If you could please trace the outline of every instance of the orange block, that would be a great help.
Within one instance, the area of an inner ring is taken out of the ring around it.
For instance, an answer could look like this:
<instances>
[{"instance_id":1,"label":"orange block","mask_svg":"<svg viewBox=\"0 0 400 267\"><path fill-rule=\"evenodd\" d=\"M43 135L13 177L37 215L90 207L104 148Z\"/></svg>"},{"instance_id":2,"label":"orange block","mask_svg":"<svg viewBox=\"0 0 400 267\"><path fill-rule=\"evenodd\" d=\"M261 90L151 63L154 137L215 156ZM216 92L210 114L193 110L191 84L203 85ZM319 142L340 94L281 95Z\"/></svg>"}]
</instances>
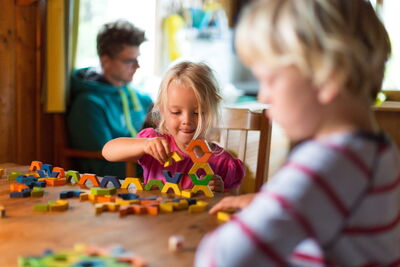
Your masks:
<instances>
[{"instance_id":1,"label":"orange block","mask_svg":"<svg viewBox=\"0 0 400 267\"><path fill-rule=\"evenodd\" d=\"M15 184L10 184L10 192L22 192L23 189L28 189L30 188L26 185L21 183L13 183Z\"/></svg>"},{"instance_id":2,"label":"orange block","mask_svg":"<svg viewBox=\"0 0 400 267\"><path fill-rule=\"evenodd\" d=\"M42 167L43 163L40 161L32 161L30 166L29 170L32 171L40 170Z\"/></svg>"},{"instance_id":3,"label":"orange block","mask_svg":"<svg viewBox=\"0 0 400 267\"><path fill-rule=\"evenodd\" d=\"M47 178L46 180L45 178L46 184L46 185L51 186L61 186L66 184L66 179L64 178Z\"/></svg>"},{"instance_id":4,"label":"orange block","mask_svg":"<svg viewBox=\"0 0 400 267\"><path fill-rule=\"evenodd\" d=\"M56 177L59 178L65 178L65 173L64 168L58 167L54 167L52 170L52 172L59 172L58 176Z\"/></svg>"},{"instance_id":5,"label":"orange block","mask_svg":"<svg viewBox=\"0 0 400 267\"><path fill-rule=\"evenodd\" d=\"M158 215L159 211L159 207L154 205L151 205L143 207L146 209L147 214L152 215Z\"/></svg>"},{"instance_id":6,"label":"orange block","mask_svg":"<svg viewBox=\"0 0 400 267\"><path fill-rule=\"evenodd\" d=\"M92 174L86 173L84 174L83 174L78 182L79 185L85 185L88 179L89 180L91 181L94 187L100 187L100 184L96 174Z\"/></svg>"}]
</instances>

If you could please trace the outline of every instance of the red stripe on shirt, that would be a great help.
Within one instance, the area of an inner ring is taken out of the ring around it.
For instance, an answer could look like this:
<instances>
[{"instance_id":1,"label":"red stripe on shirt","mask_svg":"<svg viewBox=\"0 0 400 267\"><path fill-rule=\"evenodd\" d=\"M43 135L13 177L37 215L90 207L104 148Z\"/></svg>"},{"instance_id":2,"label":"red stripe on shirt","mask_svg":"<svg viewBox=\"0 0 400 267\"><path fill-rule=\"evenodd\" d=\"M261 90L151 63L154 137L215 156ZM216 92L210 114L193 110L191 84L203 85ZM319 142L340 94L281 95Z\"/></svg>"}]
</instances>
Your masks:
<instances>
[{"instance_id":1,"label":"red stripe on shirt","mask_svg":"<svg viewBox=\"0 0 400 267\"><path fill-rule=\"evenodd\" d=\"M320 143L327 147L334 150L339 152L345 156L352 161L365 176L368 179L371 175L371 171L370 169L364 162L361 158L348 148L333 144L329 143Z\"/></svg>"},{"instance_id":2,"label":"red stripe on shirt","mask_svg":"<svg viewBox=\"0 0 400 267\"><path fill-rule=\"evenodd\" d=\"M316 238L316 236L315 232L305 217L295 209L291 203L286 199L284 197L274 193L268 192L263 192L262 194L267 197L276 200L284 210L290 214L301 227L304 231L309 237Z\"/></svg>"},{"instance_id":3,"label":"red stripe on shirt","mask_svg":"<svg viewBox=\"0 0 400 267\"><path fill-rule=\"evenodd\" d=\"M398 225L400 221L400 214L398 214L396 218L391 222L385 225L370 227L356 226L346 227L343 231L344 233L349 234L373 234L380 233L391 230L392 229Z\"/></svg>"},{"instance_id":4,"label":"red stripe on shirt","mask_svg":"<svg viewBox=\"0 0 400 267\"><path fill-rule=\"evenodd\" d=\"M232 222L238 224L241 229L250 240L255 244L257 248L263 252L267 257L271 259L277 264L280 266L286 266L285 260L280 257L267 243L259 238L250 228L243 222L237 218L235 218L231 220Z\"/></svg>"},{"instance_id":5,"label":"red stripe on shirt","mask_svg":"<svg viewBox=\"0 0 400 267\"><path fill-rule=\"evenodd\" d=\"M303 253L298 252L294 252L291 256L297 259L305 260L309 262L317 263L322 264L324 263L324 259L320 257L315 256Z\"/></svg>"},{"instance_id":6,"label":"red stripe on shirt","mask_svg":"<svg viewBox=\"0 0 400 267\"><path fill-rule=\"evenodd\" d=\"M384 193L394 189L400 184L400 175L395 181L387 185L381 186L376 186L372 188L368 191L369 194L373 194Z\"/></svg>"},{"instance_id":7,"label":"red stripe on shirt","mask_svg":"<svg viewBox=\"0 0 400 267\"><path fill-rule=\"evenodd\" d=\"M340 199L331 188L322 178L321 176L314 171L307 167L293 162L288 162L286 165L296 169L302 172L308 176L310 178L319 186L332 202L333 204L342 216L345 217L348 215L348 211L344 204L342 203Z\"/></svg>"}]
</instances>

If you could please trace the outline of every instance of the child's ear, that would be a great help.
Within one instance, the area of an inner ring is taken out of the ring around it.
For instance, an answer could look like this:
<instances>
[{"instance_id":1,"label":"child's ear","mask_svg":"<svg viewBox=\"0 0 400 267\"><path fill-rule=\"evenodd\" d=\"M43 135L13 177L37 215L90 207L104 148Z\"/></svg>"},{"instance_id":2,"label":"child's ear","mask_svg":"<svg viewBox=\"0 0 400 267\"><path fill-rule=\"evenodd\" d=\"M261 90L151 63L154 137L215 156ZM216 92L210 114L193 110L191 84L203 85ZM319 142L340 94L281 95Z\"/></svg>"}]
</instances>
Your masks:
<instances>
[{"instance_id":1,"label":"child's ear","mask_svg":"<svg viewBox=\"0 0 400 267\"><path fill-rule=\"evenodd\" d=\"M333 74L319 87L318 92L318 96L317 94L318 99L321 104L328 104L332 102L338 97L342 90L342 79L337 75Z\"/></svg>"}]
</instances>

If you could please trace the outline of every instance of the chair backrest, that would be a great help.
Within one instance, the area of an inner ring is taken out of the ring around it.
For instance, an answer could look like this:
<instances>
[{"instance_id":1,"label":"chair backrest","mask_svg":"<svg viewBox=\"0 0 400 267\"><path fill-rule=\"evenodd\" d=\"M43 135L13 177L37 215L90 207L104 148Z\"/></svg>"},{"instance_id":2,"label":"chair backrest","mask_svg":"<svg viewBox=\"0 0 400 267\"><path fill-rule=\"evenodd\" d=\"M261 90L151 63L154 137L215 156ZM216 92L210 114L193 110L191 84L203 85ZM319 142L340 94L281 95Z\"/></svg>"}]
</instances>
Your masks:
<instances>
[{"instance_id":1,"label":"chair backrest","mask_svg":"<svg viewBox=\"0 0 400 267\"><path fill-rule=\"evenodd\" d=\"M268 177L268 173L271 141L271 133L272 127L268 120L264 115L264 110L256 111L252 111L248 109L234 108L225 107L222 111L222 123L220 127L221 132L219 144L229 151L236 152L239 159L241 159L246 165L251 174L246 176L248 179L243 182L241 189L242 192L257 192ZM255 175L251 170L255 168ZM255 164L254 168L251 167Z\"/></svg>"},{"instance_id":2,"label":"chair backrest","mask_svg":"<svg viewBox=\"0 0 400 267\"><path fill-rule=\"evenodd\" d=\"M54 118L55 134L54 138L55 144L55 164L59 165L67 170L71 169L75 169L78 167L73 159L81 158L104 159L102 155L101 151L90 151L71 148L68 138L65 116L64 114L54 114ZM135 164L131 162L126 162L126 177L136 177L136 171Z\"/></svg>"}]
</instances>

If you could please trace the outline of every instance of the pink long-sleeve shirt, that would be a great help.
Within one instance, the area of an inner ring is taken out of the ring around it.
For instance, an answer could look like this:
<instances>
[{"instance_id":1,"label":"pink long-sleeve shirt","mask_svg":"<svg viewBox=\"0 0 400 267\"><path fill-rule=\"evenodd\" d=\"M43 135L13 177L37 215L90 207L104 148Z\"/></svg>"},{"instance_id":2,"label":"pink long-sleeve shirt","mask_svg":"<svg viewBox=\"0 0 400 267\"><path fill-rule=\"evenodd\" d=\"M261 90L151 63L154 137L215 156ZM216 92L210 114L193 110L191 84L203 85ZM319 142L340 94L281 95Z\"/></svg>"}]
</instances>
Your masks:
<instances>
[{"instance_id":1,"label":"pink long-sleeve shirt","mask_svg":"<svg viewBox=\"0 0 400 267\"><path fill-rule=\"evenodd\" d=\"M188 173L194 164L191 159L190 156L180 150L176 144L172 136L161 134L154 129L150 128L147 128L138 133L137 138L147 138L164 137L170 145L170 153L175 151L178 153L185 159L178 162L173 162L172 166L166 167L162 165L154 158L151 155L145 154L137 161L143 168L144 183L147 183L151 179L157 179L166 181L162 171L166 170L170 172L173 177L176 172L184 173L179 183L182 189L188 189L193 187L193 183L188 175ZM219 175L223 179L225 190L229 190L239 186L245 174L245 166L240 160L235 158L227 151L215 144L212 144L213 153L208 162L215 175ZM199 170L200 173L204 170Z\"/></svg>"}]
</instances>

